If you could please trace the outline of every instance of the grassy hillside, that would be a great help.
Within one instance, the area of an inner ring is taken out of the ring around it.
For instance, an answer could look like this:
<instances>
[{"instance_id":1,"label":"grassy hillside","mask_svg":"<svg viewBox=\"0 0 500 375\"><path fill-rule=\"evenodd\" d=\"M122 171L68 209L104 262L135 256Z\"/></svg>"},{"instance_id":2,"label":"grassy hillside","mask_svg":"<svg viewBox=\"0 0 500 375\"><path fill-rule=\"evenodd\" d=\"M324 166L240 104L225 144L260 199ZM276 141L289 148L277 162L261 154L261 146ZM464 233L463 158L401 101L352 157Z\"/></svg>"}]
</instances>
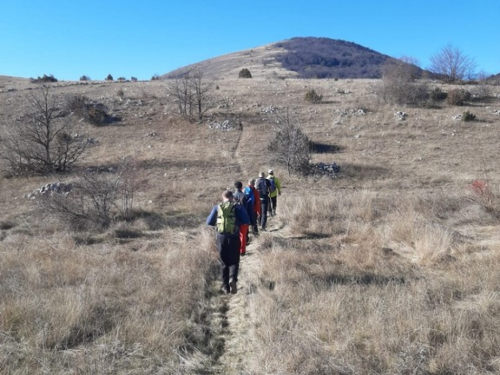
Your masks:
<instances>
[{"instance_id":1,"label":"grassy hillside","mask_svg":"<svg viewBox=\"0 0 500 375\"><path fill-rule=\"evenodd\" d=\"M443 103L426 109L387 105L378 98L379 80L303 80L275 78L270 74L243 80L231 75L214 82L211 96L215 104L200 124L180 118L163 82L57 82L51 88L58 96L81 95L106 107L107 113L121 120L99 127L75 117L83 132L95 142L71 173L20 177L2 174L0 234L0 370L7 374L138 374L378 374L442 374L499 373L499 270L499 156L497 127L500 123L500 89L496 86L459 86L476 97L460 108ZM239 293L230 297L219 294L218 265L213 246L214 233L203 222L223 190L238 180L245 181L272 167L284 185L276 217L270 218L269 231L253 239L242 262ZM75 231L59 216L40 209L40 198L28 199L24 196L51 182L76 182L84 169L102 167L97 174L113 177L109 168L119 165L125 157L133 159L139 184L134 197L133 213L127 222L116 216L108 229ZM342 168L338 178L288 176L283 166L270 164L267 146L279 114L289 112L317 147L312 163L336 163ZM22 120L27 100L37 87L25 80L0 77L0 119L2 139ZM243 125L230 131L212 130L208 124L228 120ZM306 102L303 96L312 88L324 97L318 105ZM476 121L464 122L454 118L468 109L476 115ZM431 82L445 92L457 87ZM405 121L394 115L400 110L406 113Z\"/></svg>"},{"instance_id":2,"label":"grassy hillside","mask_svg":"<svg viewBox=\"0 0 500 375\"><path fill-rule=\"evenodd\" d=\"M237 78L240 70L244 68L249 69L255 78L298 78L381 78L384 64L396 61L393 57L388 56L355 43L327 38L307 37L296 37L284 41L216 57L180 68L163 75L162 78L178 78L192 71L200 70L204 72L205 76L212 79L222 79L226 77ZM414 66L415 72L419 77L425 71Z\"/></svg>"}]
</instances>

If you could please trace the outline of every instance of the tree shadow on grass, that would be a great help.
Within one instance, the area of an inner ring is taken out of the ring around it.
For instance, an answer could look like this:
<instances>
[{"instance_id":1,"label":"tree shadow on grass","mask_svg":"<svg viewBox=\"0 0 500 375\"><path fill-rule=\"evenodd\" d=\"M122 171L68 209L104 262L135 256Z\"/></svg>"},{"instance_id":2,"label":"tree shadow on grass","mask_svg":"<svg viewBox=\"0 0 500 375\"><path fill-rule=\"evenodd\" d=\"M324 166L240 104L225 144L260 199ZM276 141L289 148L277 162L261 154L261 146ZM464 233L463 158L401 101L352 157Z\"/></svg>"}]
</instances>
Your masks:
<instances>
[{"instance_id":1,"label":"tree shadow on grass","mask_svg":"<svg viewBox=\"0 0 500 375\"><path fill-rule=\"evenodd\" d=\"M352 284L363 285L374 285L381 286L379 285L398 284L402 285L406 283L406 279L401 276L388 276L365 273L367 274L353 275L345 275L333 274L327 275L323 277L319 276L311 276L314 278L321 282L321 281L326 282L329 284L350 285Z\"/></svg>"},{"instance_id":2,"label":"tree shadow on grass","mask_svg":"<svg viewBox=\"0 0 500 375\"><path fill-rule=\"evenodd\" d=\"M173 211L164 213L160 213L149 211L139 211L134 214L134 220L141 220L145 222L149 230L160 230L166 228L183 228L188 227L190 228L198 226L200 223L200 217L196 215L178 211Z\"/></svg>"},{"instance_id":3,"label":"tree shadow on grass","mask_svg":"<svg viewBox=\"0 0 500 375\"><path fill-rule=\"evenodd\" d=\"M344 151L346 148L338 145L333 145L320 142L311 142L311 151L314 153L339 153Z\"/></svg>"},{"instance_id":4,"label":"tree shadow on grass","mask_svg":"<svg viewBox=\"0 0 500 375\"><path fill-rule=\"evenodd\" d=\"M364 165L346 164L341 165L342 169L342 176L345 178L354 178L366 180L378 179L378 178L386 176L390 173L390 169L381 166L375 165Z\"/></svg>"}]
</instances>

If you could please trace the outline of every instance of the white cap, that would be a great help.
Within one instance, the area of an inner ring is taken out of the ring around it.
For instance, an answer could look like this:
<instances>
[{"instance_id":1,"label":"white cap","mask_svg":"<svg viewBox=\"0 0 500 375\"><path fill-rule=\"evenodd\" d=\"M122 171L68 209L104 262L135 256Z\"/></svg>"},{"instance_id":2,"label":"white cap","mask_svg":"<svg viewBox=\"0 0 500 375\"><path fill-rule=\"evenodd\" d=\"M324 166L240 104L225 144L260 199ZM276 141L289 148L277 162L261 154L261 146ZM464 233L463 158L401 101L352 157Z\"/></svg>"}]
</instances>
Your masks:
<instances>
[{"instance_id":1,"label":"white cap","mask_svg":"<svg viewBox=\"0 0 500 375\"><path fill-rule=\"evenodd\" d=\"M271 168L268 172L269 174L273 174L274 173L272 169Z\"/></svg>"}]
</instances>

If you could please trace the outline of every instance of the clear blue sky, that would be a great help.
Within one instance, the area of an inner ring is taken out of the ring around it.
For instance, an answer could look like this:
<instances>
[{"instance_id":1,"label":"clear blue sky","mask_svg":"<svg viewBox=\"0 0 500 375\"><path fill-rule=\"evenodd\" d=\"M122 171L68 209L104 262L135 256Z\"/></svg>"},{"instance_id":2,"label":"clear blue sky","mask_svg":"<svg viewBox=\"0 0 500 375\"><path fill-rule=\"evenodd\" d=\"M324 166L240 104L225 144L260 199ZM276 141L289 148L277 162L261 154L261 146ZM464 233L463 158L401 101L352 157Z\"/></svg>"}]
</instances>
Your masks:
<instances>
[{"instance_id":1,"label":"clear blue sky","mask_svg":"<svg viewBox=\"0 0 500 375\"><path fill-rule=\"evenodd\" d=\"M163 74L180 67L217 56L299 36L325 37L353 42L394 57L409 56L417 59L423 68L429 67L429 58L446 45L451 44L476 61L479 70L492 74L500 73L500 0L479 0L473 1L451 0L322 0L297 1L289 0L248 1L188 0L0 0L0 75L30 78L50 73L60 80L77 80L84 74L93 79L104 79L110 72L114 78L135 76L140 79L150 79L153 74Z\"/></svg>"}]
</instances>

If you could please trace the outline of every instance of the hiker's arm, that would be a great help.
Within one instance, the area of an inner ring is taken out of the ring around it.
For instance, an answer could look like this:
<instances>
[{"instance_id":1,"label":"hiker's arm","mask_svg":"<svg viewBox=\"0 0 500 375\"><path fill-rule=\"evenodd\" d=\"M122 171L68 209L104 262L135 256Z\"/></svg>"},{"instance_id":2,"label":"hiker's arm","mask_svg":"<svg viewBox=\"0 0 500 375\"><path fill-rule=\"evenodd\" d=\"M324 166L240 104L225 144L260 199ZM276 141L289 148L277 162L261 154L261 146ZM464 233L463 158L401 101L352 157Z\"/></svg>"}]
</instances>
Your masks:
<instances>
[{"instance_id":1,"label":"hiker's arm","mask_svg":"<svg viewBox=\"0 0 500 375\"><path fill-rule=\"evenodd\" d=\"M216 224L217 214L217 206L214 206L211 212L207 218L206 221L206 225L213 226L217 225Z\"/></svg>"},{"instance_id":2,"label":"hiker's arm","mask_svg":"<svg viewBox=\"0 0 500 375\"><path fill-rule=\"evenodd\" d=\"M250 224L250 219L246 210L240 207L238 207L236 212L238 221L241 224Z\"/></svg>"}]
</instances>

